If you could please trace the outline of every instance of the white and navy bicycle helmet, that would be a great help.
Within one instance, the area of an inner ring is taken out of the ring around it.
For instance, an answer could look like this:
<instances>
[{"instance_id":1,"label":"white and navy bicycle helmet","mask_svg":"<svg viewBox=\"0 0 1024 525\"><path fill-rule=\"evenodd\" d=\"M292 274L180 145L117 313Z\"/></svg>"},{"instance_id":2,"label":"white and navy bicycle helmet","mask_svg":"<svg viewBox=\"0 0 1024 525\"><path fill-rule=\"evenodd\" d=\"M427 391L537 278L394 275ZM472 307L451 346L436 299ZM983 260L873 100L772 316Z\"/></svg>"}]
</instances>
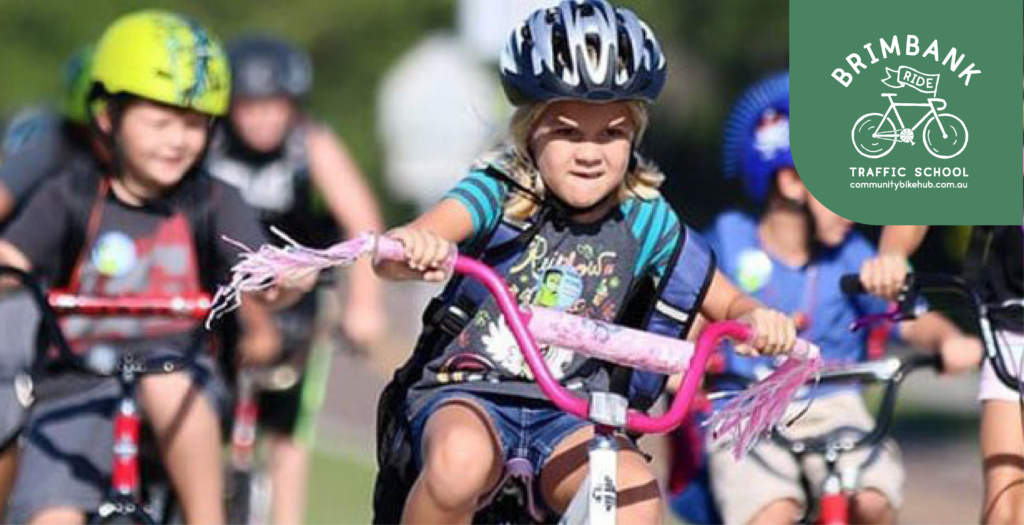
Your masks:
<instances>
[{"instance_id":1,"label":"white and navy bicycle helmet","mask_svg":"<svg viewBox=\"0 0 1024 525\"><path fill-rule=\"evenodd\" d=\"M311 61L307 53L286 40L271 35L249 35L228 43L227 50L232 71L232 96L257 97L276 95L283 95L297 99L305 97L311 89L313 73Z\"/></svg>"},{"instance_id":2,"label":"white and navy bicycle helmet","mask_svg":"<svg viewBox=\"0 0 1024 525\"><path fill-rule=\"evenodd\" d=\"M613 6L605 0L564 0L558 6L537 10L513 30L500 58L500 68L503 87L511 103L518 105L561 99L573 99L599 102L622 100L638 100L653 102L663 87L666 75L666 63L659 44L650 28L630 10Z\"/></svg>"}]
</instances>

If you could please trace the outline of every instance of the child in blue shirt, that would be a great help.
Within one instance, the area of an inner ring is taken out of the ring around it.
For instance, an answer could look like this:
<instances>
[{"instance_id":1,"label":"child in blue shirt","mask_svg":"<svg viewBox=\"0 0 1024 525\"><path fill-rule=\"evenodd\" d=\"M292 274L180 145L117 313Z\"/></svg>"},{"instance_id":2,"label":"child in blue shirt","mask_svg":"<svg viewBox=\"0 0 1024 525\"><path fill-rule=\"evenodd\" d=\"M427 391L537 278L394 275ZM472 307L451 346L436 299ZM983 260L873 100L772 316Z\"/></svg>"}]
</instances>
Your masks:
<instances>
[{"instance_id":1,"label":"child in blue shirt","mask_svg":"<svg viewBox=\"0 0 1024 525\"><path fill-rule=\"evenodd\" d=\"M847 296L840 291L839 280L845 274L855 274L876 252L866 239L852 229L853 223L829 210L806 189L796 169L789 144L789 81L787 71L759 82L739 100L730 118L725 143L726 172L741 176L747 193L764 208L758 216L731 210L718 216L706 237L715 249L721 270L746 292L768 306L792 315L797 321L800 337L819 345L827 365L859 362L866 359L866 333L847 330L851 322L868 314L884 312L886 302L872 296ZM806 503L800 480L802 470L813 489L819 487L826 473L822 463L802 462L769 440L762 441L744 460L736 461L729 449L711 445L710 476L715 500L725 523L795 523ZM889 439L864 469L860 480L862 490L854 496L851 508L853 523L892 523L900 503L903 474L896 445ZM856 387L819 387L811 393L815 398L808 411L787 430L787 435L799 438L823 433L840 426L871 428L874 423ZM899 324L900 335L912 344L940 352L948 372L966 368L980 350L977 340L964 336L954 325L937 315L928 315L915 322ZM772 358L738 359L734 351L725 352L726 371L757 379L770 372L775 362ZM862 464L872 450L849 454L839 463Z\"/></svg>"}]
</instances>

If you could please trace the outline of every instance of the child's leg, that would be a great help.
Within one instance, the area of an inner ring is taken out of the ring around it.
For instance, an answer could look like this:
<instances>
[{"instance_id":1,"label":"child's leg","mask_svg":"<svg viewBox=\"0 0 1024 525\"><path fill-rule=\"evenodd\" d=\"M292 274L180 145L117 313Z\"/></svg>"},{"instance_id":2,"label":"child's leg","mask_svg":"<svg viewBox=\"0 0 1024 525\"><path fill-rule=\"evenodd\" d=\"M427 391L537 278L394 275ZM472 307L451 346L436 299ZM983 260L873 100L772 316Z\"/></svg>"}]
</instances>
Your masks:
<instances>
[{"instance_id":1,"label":"child's leg","mask_svg":"<svg viewBox=\"0 0 1024 525\"><path fill-rule=\"evenodd\" d=\"M777 499L759 509L752 519L748 523L751 525L772 525L796 523L799 519L802 513L802 505L792 498L783 498Z\"/></svg>"},{"instance_id":2,"label":"child's leg","mask_svg":"<svg viewBox=\"0 0 1024 525\"><path fill-rule=\"evenodd\" d=\"M220 427L216 413L208 399L187 373L146 376L141 382L140 395L148 420L155 430L165 464L185 514L187 523L221 523L225 521L223 503L223 477Z\"/></svg>"},{"instance_id":3,"label":"child's leg","mask_svg":"<svg viewBox=\"0 0 1024 525\"><path fill-rule=\"evenodd\" d=\"M501 447L488 414L475 402L452 398L431 414L427 420L420 443L423 460L423 467L406 501L401 523L470 523L480 498L498 482L503 467Z\"/></svg>"},{"instance_id":4,"label":"child's leg","mask_svg":"<svg viewBox=\"0 0 1024 525\"><path fill-rule=\"evenodd\" d=\"M877 449L862 449L846 453L841 457L838 467L840 472L858 472L859 491L850 499L849 518L852 523L879 525L895 523L898 510L902 503L905 472L903 468L900 449L893 439L884 439ZM823 428L833 429L839 427L859 428L866 432L876 425L860 395L851 392L837 394L815 401L811 410L822 409L828 411L828 422ZM819 455L806 458L804 467L813 488L818 489L824 482L827 472L823 459Z\"/></svg>"},{"instance_id":5,"label":"child's leg","mask_svg":"<svg viewBox=\"0 0 1024 525\"><path fill-rule=\"evenodd\" d=\"M867 489L859 492L852 498L850 512L852 523L879 525L892 524L896 522L896 513L888 498L882 493L875 489Z\"/></svg>"},{"instance_id":6,"label":"child's leg","mask_svg":"<svg viewBox=\"0 0 1024 525\"><path fill-rule=\"evenodd\" d=\"M85 516L79 509L67 507L53 507L44 510L38 513L29 521L29 525L77 525L85 523Z\"/></svg>"},{"instance_id":7,"label":"child's leg","mask_svg":"<svg viewBox=\"0 0 1024 525\"><path fill-rule=\"evenodd\" d=\"M985 524L1015 524L1024 523L1024 448L1024 435L1022 435L1022 416L1019 402L991 399L982 402L981 428L980 435L985 487L984 502L981 519Z\"/></svg>"},{"instance_id":8,"label":"child's leg","mask_svg":"<svg viewBox=\"0 0 1024 525\"><path fill-rule=\"evenodd\" d=\"M659 486L644 456L625 438L619 438L620 451L617 456L617 478L618 506L617 519L619 523L640 524L660 524L663 520L663 507ZM587 474L588 452L589 441L593 434L593 426L586 426L575 431L558 443L545 463L541 473L540 482L542 494L546 503L558 512L564 512Z\"/></svg>"},{"instance_id":9,"label":"child's leg","mask_svg":"<svg viewBox=\"0 0 1024 525\"><path fill-rule=\"evenodd\" d=\"M266 437L270 452L270 473L273 503L272 512L272 523L277 525L303 524L309 457L309 450L295 435L272 433Z\"/></svg>"},{"instance_id":10,"label":"child's leg","mask_svg":"<svg viewBox=\"0 0 1024 525\"><path fill-rule=\"evenodd\" d=\"M17 445L12 442L0 455L0 509L5 508L12 488L17 470ZM3 512L0 512L1 517Z\"/></svg>"},{"instance_id":11,"label":"child's leg","mask_svg":"<svg viewBox=\"0 0 1024 525\"><path fill-rule=\"evenodd\" d=\"M767 439L760 442L742 460L736 461L731 448L715 444L709 435L708 441L710 478L715 503L724 522L730 524L784 524L795 523L799 520L806 502L806 497L800 484L801 468L799 463L791 453Z\"/></svg>"}]
</instances>

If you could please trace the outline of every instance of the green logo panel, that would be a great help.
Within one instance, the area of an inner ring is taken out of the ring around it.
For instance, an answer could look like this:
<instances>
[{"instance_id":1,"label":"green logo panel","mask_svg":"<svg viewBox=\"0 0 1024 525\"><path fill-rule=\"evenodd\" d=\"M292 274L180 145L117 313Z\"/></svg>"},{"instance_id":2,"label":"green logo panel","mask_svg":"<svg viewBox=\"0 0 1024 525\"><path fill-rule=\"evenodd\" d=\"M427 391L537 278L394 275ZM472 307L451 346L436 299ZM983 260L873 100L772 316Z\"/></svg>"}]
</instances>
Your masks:
<instances>
[{"instance_id":1,"label":"green logo panel","mask_svg":"<svg viewBox=\"0 0 1024 525\"><path fill-rule=\"evenodd\" d=\"M1021 224L1024 213L1024 186L1022 182L1021 129L1022 51L1024 3L1007 1L968 2L944 0L858 1L790 0L791 143L797 171L815 197L838 214L860 223L955 225Z\"/></svg>"}]
</instances>

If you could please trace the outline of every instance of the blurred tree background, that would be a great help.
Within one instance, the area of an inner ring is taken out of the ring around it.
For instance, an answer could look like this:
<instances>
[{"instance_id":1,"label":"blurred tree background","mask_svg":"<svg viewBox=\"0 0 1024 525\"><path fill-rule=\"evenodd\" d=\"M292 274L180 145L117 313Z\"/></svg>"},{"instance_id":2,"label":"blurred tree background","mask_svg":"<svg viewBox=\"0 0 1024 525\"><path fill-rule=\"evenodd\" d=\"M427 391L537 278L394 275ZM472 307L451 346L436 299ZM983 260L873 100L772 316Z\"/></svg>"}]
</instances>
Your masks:
<instances>
[{"instance_id":1,"label":"blurred tree background","mask_svg":"<svg viewBox=\"0 0 1024 525\"><path fill-rule=\"evenodd\" d=\"M455 0L344 0L335 2L255 0L246 1L208 0L203 2L115 0L101 2L0 0L0 64L4 65L0 90L0 121L24 105L53 102L58 97L64 61L84 44L96 38L108 22L124 12L149 7L167 8L189 14L212 29L223 41L252 31L271 31L293 40L311 52L315 67L315 90L308 103L312 114L332 124L345 141L381 196L389 225L409 218L413 207L389 194L382 180L383 154L376 127L377 93L382 77L401 55L429 32L455 29ZM653 27L663 46L669 63L669 83L652 112L652 123L644 149L669 175L665 192L686 221L702 227L724 206L743 204L738 184L721 178L720 135L730 104L752 81L788 65L788 4L781 0L690 0L683 2L624 0L618 3L632 8Z\"/></svg>"}]
</instances>

